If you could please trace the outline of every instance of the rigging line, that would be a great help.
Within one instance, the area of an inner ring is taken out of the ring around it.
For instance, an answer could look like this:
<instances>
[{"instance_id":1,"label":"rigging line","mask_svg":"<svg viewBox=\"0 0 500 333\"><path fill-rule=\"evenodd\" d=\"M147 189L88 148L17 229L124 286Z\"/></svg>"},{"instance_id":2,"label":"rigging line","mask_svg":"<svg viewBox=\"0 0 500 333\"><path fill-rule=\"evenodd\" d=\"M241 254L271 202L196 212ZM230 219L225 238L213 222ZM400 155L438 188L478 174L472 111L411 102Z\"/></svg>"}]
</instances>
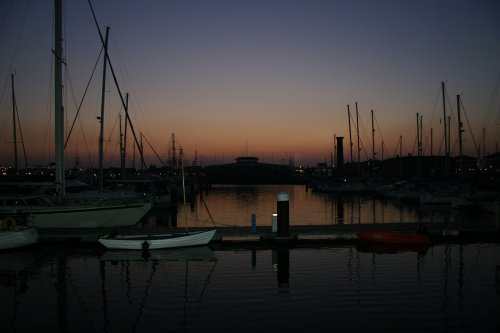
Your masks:
<instances>
[{"instance_id":1,"label":"rigging line","mask_svg":"<svg viewBox=\"0 0 500 333\"><path fill-rule=\"evenodd\" d=\"M133 135L135 144L139 152L142 165L145 165L144 157L142 153L141 146L139 142L133 125L128 112L126 112L126 119L128 122ZM124 108L126 105L123 95L120 89L116 75L108 53L107 57L107 61L110 67L111 73L121 101ZM104 39L100 28L94 11L90 0L88 0L89 5L97 28L102 45L104 45Z\"/></svg>"},{"instance_id":2,"label":"rigging line","mask_svg":"<svg viewBox=\"0 0 500 333\"><path fill-rule=\"evenodd\" d=\"M6 22L14 3L14 0L12 0L9 5L4 18L1 24L0 25L0 32L1 32Z\"/></svg>"},{"instance_id":3,"label":"rigging line","mask_svg":"<svg viewBox=\"0 0 500 333\"><path fill-rule=\"evenodd\" d=\"M402 144L400 139L399 141L398 139L398 145L397 143L393 156L395 157L399 154L397 154L399 146ZM402 157L401 155L400 157Z\"/></svg>"},{"instance_id":4,"label":"rigging line","mask_svg":"<svg viewBox=\"0 0 500 333\"><path fill-rule=\"evenodd\" d=\"M375 121L380 137L382 140L383 142L383 137L382 132L379 125L376 115L374 114Z\"/></svg>"},{"instance_id":5,"label":"rigging line","mask_svg":"<svg viewBox=\"0 0 500 333\"><path fill-rule=\"evenodd\" d=\"M443 137L442 135L440 145L439 144L438 156L442 151L442 149L444 145L444 135Z\"/></svg>"},{"instance_id":6,"label":"rigging line","mask_svg":"<svg viewBox=\"0 0 500 333\"><path fill-rule=\"evenodd\" d=\"M25 162L26 168L28 168L28 161L25 147L23 135L21 125L18 109L17 102L17 100L14 100L15 105L14 105L16 113L17 118L17 122L19 129L20 135L23 151Z\"/></svg>"},{"instance_id":7,"label":"rigging line","mask_svg":"<svg viewBox=\"0 0 500 333\"><path fill-rule=\"evenodd\" d=\"M53 58L50 58L48 67L50 67L48 80L49 84L47 84L48 89L48 93L46 101L43 128L46 130L42 132L42 163L47 164L53 159L47 159L53 146L47 142L51 139L52 132L54 131L50 131L52 122L51 123L52 109L52 105L54 97L53 91L54 85L49 83L53 82L54 68L54 63ZM54 56L52 51L51 53L53 57Z\"/></svg>"},{"instance_id":8,"label":"rigging line","mask_svg":"<svg viewBox=\"0 0 500 333\"><path fill-rule=\"evenodd\" d=\"M129 110L132 109L132 110L136 109L138 110L144 126L145 128L145 132L151 137L153 136L146 120L144 112L142 107L133 85L133 81L130 78L130 76L124 63L123 58L121 55L120 49L114 39L113 35L110 36L111 44L112 48L116 53L116 57L118 60L118 68L121 74L124 78L127 86L130 87L130 93L132 97L129 102ZM135 108L131 108L130 104L134 103Z\"/></svg>"},{"instance_id":9,"label":"rigging line","mask_svg":"<svg viewBox=\"0 0 500 333\"><path fill-rule=\"evenodd\" d=\"M458 123L455 117L455 113L453 107L453 106L448 93L447 94L447 90L445 90L446 94L446 97L448 101L448 105L450 112L449 111L450 122L448 128L448 135L449 139L448 141L448 145L450 149L451 150L451 136L452 130L451 132L451 127L452 123L454 125L453 128L458 128ZM447 152L451 155L451 151L450 151Z\"/></svg>"},{"instance_id":10,"label":"rigging line","mask_svg":"<svg viewBox=\"0 0 500 333\"><path fill-rule=\"evenodd\" d=\"M387 146L385 144L385 140L383 138L382 132L378 122L378 120L375 114L374 115L375 121L381 141L382 141L381 148L382 146L382 151L384 150L384 146L387 150Z\"/></svg>"},{"instance_id":11,"label":"rigging line","mask_svg":"<svg viewBox=\"0 0 500 333\"><path fill-rule=\"evenodd\" d=\"M425 127L423 129L423 138L421 138L425 140L425 142L423 148L423 152L426 153L424 152L428 149L426 148L430 148L431 144L431 136L430 132L432 132ZM432 127L431 128L432 130Z\"/></svg>"},{"instance_id":12,"label":"rigging line","mask_svg":"<svg viewBox=\"0 0 500 333\"><path fill-rule=\"evenodd\" d=\"M411 153L412 157L413 156L417 145L417 139L418 141L417 137L415 137L413 147Z\"/></svg>"},{"instance_id":13,"label":"rigging line","mask_svg":"<svg viewBox=\"0 0 500 333\"><path fill-rule=\"evenodd\" d=\"M111 143L112 142L111 137L114 136L114 133L119 122L119 117L116 117L116 119L111 130L110 132L109 130L109 135L107 139L106 141L105 139L106 144L104 148L104 149L106 152L109 148L109 146ZM110 160L112 161L114 160L116 151L117 145L113 144L114 149ZM109 163L109 158L108 161Z\"/></svg>"},{"instance_id":14,"label":"rigging line","mask_svg":"<svg viewBox=\"0 0 500 333\"><path fill-rule=\"evenodd\" d=\"M493 114L495 111L495 105L497 98L497 94L500 90L500 70L497 75L496 81L488 104L487 111L485 117L483 121L483 127L487 127L488 124L491 124L491 118Z\"/></svg>"},{"instance_id":15,"label":"rigging line","mask_svg":"<svg viewBox=\"0 0 500 333\"><path fill-rule=\"evenodd\" d=\"M205 208L214 226L215 228L216 226L214 219L213 219L211 214L205 201L201 195L200 198L200 199L204 205Z\"/></svg>"},{"instance_id":16,"label":"rigging line","mask_svg":"<svg viewBox=\"0 0 500 333\"><path fill-rule=\"evenodd\" d=\"M360 140L361 149L362 149L365 155L366 160L369 160L367 151L364 146L363 144L363 140ZM369 141L368 136L366 132L366 127L365 129L362 119L361 122L361 126L363 129L365 135L365 139Z\"/></svg>"},{"instance_id":17,"label":"rigging line","mask_svg":"<svg viewBox=\"0 0 500 333\"><path fill-rule=\"evenodd\" d=\"M145 135L143 133L143 138L144 138L146 142L152 150L155 155L163 166L166 167L168 166L163 162L163 161L151 144Z\"/></svg>"},{"instance_id":18,"label":"rigging line","mask_svg":"<svg viewBox=\"0 0 500 333\"><path fill-rule=\"evenodd\" d=\"M86 150L86 152L89 156L90 157L90 150L89 148L88 141L86 137L85 131L83 129L84 128L81 117L78 117L79 124L81 129L82 129L82 132L81 134L83 139ZM90 158L89 159L89 164L91 164L90 162Z\"/></svg>"},{"instance_id":19,"label":"rigging line","mask_svg":"<svg viewBox=\"0 0 500 333\"><path fill-rule=\"evenodd\" d=\"M479 159L480 157L480 150L478 144L477 144L471 127L467 114L463 105L463 102L460 100L462 111L465 116L473 142L476 149L476 152Z\"/></svg>"},{"instance_id":20,"label":"rigging line","mask_svg":"<svg viewBox=\"0 0 500 333\"><path fill-rule=\"evenodd\" d=\"M64 145L64 149L65 149L72 133L76 120L79 115L80 112L87 93L89 88L95 72L101 57L101 55L103 51L103 47L102 47L99 54L98 58L92 72L85 89L76 113L69 131ZM70 84L72 88L72 86L71 81L70 79ZM67 73L69 77L69 70Z\"/></svg>"},{"instance_id":21,"label":"rigging line","mask_svg":"<svg viewBox=\"0 0 500 333\"><path fill-rule=\"evenodd\" d=\"M431 116L428 122L428 126L432 126L431 125L434 120L435 115L437 110L437 105L438 105L441 94L441 88L439 88L434 102L433 111Z\"/></svg>"},{"instance_id":22,"label":"rigging line","mask_svg":"<svg viewBox=\"0 0 500 333\"><path fill-rule=\"evenodd\" d=\"M441 89L438 89L434 103L432 115L431 116L423 130L426 143L424 147L424 150L431 145L430 134L430 130L427 129L431 128L432 130L432 123L433 123L436 112L439 99L441 95Z\"/></svg>"},{"instance_id":23,"label":"rigging line","mask_svg":"<svg viewBox=\"0 0 500 333\"><path fill-rule=\"evenodd\" d=\"M21 27L19 34L18 34L11 60L9 66L9 72L12 73L13 71L13 67L15 57L16 59L17 52L20 42L25 26L26 21L29 11L31 4L31 0L29 0L22 20ZM4 99L3 98L7 90L8 83L9 79L9 75L4 82L4 87L3 85L2 93L0 96L0 101ZM10 12L10 7L9 10Z\"/></svg>"}]
</instances>

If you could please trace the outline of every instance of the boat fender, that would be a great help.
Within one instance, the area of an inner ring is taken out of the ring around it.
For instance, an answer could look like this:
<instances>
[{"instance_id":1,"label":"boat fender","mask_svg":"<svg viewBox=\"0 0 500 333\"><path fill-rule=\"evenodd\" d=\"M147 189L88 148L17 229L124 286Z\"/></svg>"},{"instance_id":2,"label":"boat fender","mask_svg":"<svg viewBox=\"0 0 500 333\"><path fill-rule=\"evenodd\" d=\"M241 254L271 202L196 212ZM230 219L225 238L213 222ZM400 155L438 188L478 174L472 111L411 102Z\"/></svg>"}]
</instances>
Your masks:
<instances>
[{"instance_id":1,"label":"boat fender","mask_svg":"<svg viewBox=\"0 0 500 333\"><path fill-rule=\"evenodd\" d=\"M142 251L148 251L149 249L149 243L146 241L145 240L142 244Z\"/></svg>"},{"instance_id":2,"label":"boat fender","mask_svg":"<svg viewBox=\"0 0 500 333\"><path fill-rule=\"evenodd\" d=\"M12 216L8 216L4 218L2 222L2 228L5 229L9 229L15 226L16 224L16 219Z\"/></svg>"}]
</instances>

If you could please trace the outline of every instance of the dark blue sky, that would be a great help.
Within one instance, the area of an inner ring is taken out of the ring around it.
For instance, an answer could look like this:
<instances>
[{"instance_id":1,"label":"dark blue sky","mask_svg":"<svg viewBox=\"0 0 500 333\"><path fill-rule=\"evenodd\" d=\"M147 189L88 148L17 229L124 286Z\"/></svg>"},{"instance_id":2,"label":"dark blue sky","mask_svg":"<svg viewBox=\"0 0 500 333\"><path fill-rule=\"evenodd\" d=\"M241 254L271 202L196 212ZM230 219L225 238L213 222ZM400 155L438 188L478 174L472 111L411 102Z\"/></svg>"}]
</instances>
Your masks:
<instances>
[{"instance_id":1,"label":"dark blue sky","mask_svg":"<svg viewBox=\"0 0 500 333\"><path fill-rule=\"evenodd\" d=\"M375 150L380 154L383 140L386 157L393 156L401 134L405 153L412 153L416 134L416 112L423 115L427 154L430 150L429 131L434 130L433 151L440 151L442 104L438 99L441 80L446 81L451 107L456 110L455 95L460 93L473 130L466 129L465 137L466 151L474 154L472 134L478 142L484 126L488 152L493 152L500 139L500 99L496 97L500 72L500 3L496 1L276 1L221 0L217 1L135 1L103 0L92 2L101 26L111 26L110 54L123 90L131 93L131 113L137 128L144 133L160 153L166 154L170 134L174 132L191 160L195 150L206 159L229 162L234 156L249 153L269 162L293 155L297 164L311 164L329 158L334 135L348 137L347 105L358 101L364 150L363 157L371 150L371 131L370 110L374 109L377 121ZM10 74L16 71L16 94L27 147L34 155L50 160L50 94L53 4L51 0L35 1L2 1L0 8L1 142L1 163L11 160L11 127ZM72 0L65 3L66 41L66 59L71 81L66 83L68 118L72 119L100 50L100 43L87 1ZM69 149L70 154L88 155L88 161L95 164L101 72L99 67ZM115 162L118 138L116 121L120 106L116 90L109 80L106 125L108 163ZM454 113L452 120L452 142L456 144L456 117Z\"/></svg>"}]
</instances>

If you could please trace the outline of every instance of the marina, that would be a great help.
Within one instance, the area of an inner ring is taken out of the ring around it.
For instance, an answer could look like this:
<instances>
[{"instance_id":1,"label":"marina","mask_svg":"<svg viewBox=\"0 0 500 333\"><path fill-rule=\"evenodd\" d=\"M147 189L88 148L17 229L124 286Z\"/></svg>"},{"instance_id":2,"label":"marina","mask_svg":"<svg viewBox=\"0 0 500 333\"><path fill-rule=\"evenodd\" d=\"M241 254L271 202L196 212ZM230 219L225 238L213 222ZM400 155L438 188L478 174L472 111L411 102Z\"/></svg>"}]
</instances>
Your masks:
<instances>
[{"instance_id":1,"label":"marina","mask_svg":"<svg viewBox=\"0 0 500 333\"><path fill-rule=\"evenodd\" d=\"M466 212L453 208L449 205L432 205L409 203L363 195L343 195L315 192L303 185L219 185L211 188L201 196L197 196L192 202L184 204L180 202L173 207L152 209L136 226L121 228L49 229L40 230L40 242L45 243L82 243L97 244L99 236L113 232L123 235L156 235L187 232L217 229L210 243L214 245L251 244L285 242L313 243L318 242L355 242L360 231L372 228L382 228L394 231L405 232L415 232L420 224L425 225L433 241L445 241L459 239L498 240L499 214L477 210ZM279 236L277 228L277 195L286 192L289 198L288 213L288 234Z\"/></svg>"},{"instance_id":2,"label":"marina","mask_svg":"<svg viewBox=\"0 0 500 333\"><path fill-rule=\"evenodd\" d=\"M340 5L331 1L214 1L166 1L139 5L131 0L99 2L44 0L1 4L2 76L8 72L0 98L0 332L478 332L500 331L500 172L498 95L500 74L494 82L495 50L487 38L495 40L497 7L489 3L456 5L450 16L447 2L430 7L408 3L395 9L387 4ZM432 108L432 83L439 89ZM487 106L485 101L491 85L493 90ZM22 148L24 168L18 159Z\"/></svg>"}]
</instances>

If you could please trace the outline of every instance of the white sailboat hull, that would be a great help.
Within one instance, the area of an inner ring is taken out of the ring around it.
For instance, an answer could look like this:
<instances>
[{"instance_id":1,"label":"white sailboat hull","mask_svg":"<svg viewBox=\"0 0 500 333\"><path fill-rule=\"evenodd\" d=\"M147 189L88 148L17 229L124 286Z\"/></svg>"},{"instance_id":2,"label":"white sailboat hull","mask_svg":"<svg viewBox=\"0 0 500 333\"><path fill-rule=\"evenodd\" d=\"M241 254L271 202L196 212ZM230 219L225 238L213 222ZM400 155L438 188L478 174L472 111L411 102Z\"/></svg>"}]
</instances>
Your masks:
<instances>
[{"instance_id":1,"label":"white sailboat hull","mask_svg":"<svg viewBox=\"0 0 500 333\"><path fill-rule=\"evenodd\" d=\"M152 203L142 203L138 204L129 204L105 206L70 206L39 208L26 211L20 211L21 214L27 214L30 218L30 225L40 229L53 228L109 228L131 226L136 224L152 207Z\"/></svg>"},{"instance_id":2,"label":"white sailboat hull","mask_svg":"<svg viewBox=\"0 0 500 333\"><path fill-rule=\"evenodd\" d=\"M108 249L133 250L142 250L144 245L148 250L182 247L199 246L208 244L215 234L216 230L212 230L188 233L189 234L147 235L120 235L113 238L101 237L98 241Z\"/></svg>"},{"instance_id":3,"label":"white sailboat hull","mask_svg":"<svg viewBox=\"0 0 500 333\"><path fill-rule=\"evenodd\" d=\"M34 228L30 227L26 227L16 226L13 230L3 231L0 232L0 250L11 249L32 245L38 242L39 238L38 231Z\"/></svg>"}]
</instances>

